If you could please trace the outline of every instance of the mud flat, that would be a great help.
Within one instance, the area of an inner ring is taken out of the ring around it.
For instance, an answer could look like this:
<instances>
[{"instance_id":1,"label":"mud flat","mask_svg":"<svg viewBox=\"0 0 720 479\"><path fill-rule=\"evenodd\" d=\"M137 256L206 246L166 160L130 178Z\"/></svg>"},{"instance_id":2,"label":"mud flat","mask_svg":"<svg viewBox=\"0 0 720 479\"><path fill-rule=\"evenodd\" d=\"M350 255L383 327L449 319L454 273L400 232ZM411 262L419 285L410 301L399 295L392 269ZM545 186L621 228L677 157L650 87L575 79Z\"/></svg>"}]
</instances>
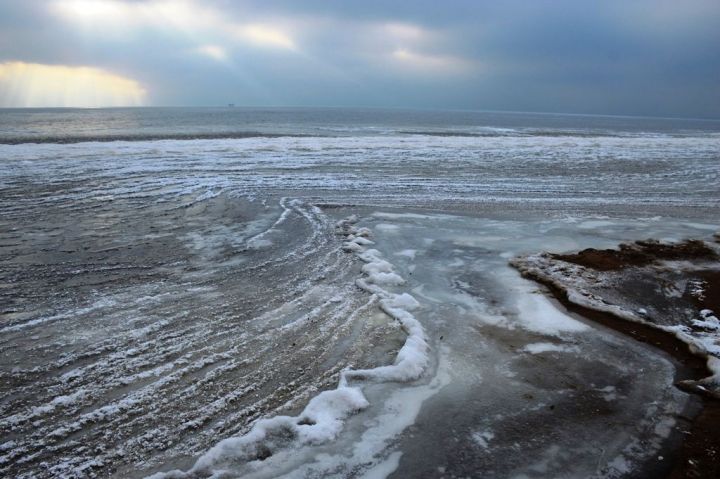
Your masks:
<instances>
[{"instance_id":1,"label":"mud flat","mask_svg":"<svg viewBox=\"0 0 720 479\"><path fill-rule=\"evenodd\" d=\"M720 249L716 236L716 243L690 240L674 243L664 243L652 240L622 244L616 249L587 249L571 254L543 253L518 257L510 262L525 276L546 285L555 297L572 311L662 350L677 359L676 386L699 396L700 405L688 428L680 428L682 441L678 451L672 454L674 464L667 478L720 478L720 320Z\"/></svg>"}]
</instances>

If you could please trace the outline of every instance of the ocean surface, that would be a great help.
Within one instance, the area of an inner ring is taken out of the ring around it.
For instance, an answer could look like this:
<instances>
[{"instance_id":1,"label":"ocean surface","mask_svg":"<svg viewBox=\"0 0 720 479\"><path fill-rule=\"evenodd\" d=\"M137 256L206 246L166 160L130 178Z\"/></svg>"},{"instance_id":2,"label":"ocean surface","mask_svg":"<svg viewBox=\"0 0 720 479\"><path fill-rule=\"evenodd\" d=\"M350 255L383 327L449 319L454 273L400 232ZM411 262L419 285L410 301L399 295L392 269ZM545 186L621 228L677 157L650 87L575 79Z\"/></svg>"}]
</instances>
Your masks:
<instances>
[{"instance_id":1,"label":"ocean surface","mask_svg":"<svg viewBox=\"0 0 720 479\"><path fill-rule=\"evenodd\" d=\"M569 251L639 239L710 238L720 227L720 121L513 113L351 109L144 108L84 110L0 110L0 475L7 477L336 477L569 477L636 477L640 471L661 471L658 455L667 455L695 400L673 387L676 364L662 353L569 313L507 264L516 255L541 251Z\"/></svg>"}]
</instances>

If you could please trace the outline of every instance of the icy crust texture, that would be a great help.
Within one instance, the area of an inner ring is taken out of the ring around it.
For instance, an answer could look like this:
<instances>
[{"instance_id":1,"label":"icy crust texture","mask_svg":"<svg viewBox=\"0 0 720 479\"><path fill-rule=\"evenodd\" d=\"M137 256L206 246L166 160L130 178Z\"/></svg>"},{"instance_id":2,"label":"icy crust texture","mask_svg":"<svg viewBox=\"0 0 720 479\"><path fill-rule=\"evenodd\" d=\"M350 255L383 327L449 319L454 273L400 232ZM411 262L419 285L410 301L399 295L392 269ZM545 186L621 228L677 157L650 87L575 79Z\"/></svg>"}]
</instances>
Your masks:
<instances>
[{"instance_id":1,"label":"icy crust texture","mask_svg":"<svg viewBox=\"0 0 720 479\"><path fill-rule=\"evenodd\" d=\"M338 388L320 393L312 399L299 416L278 416L257 421L248 433L239 437L231 437L221 441L200 457L189 471L174 471L158 473L148 477L152 479L173 479L233 476L232 471L240 464L257 460L261 461L273 455L277 450L295 445L312 445L321 444L335 439L342 430L347 417L370 406L358 384L363 381L411 381L419 378L426 369L428 362L428 346L424 329L410 311L420 306L416 299L408 293L394 294L383 287L401 285L405 280L394 271L392 264L383 259L379 251L367 248L374 243L368 237L372 235L369 229L355 227L358 217L354 215L337 223L336 232L344 237L343 250L355 254L365 263L362 268L365 277L356 280L359 288L379 297L381 309L389 316L399 322L407 334L407 339L397 355L393 365L358 370L348 369L341 372Z\"/></svg>"},{"instance_id":2,"label":"icy crust texture","mask_svg":"<svg viewBox=\"0 0 720 479\"><path fill-rule=\"evenodd\" d=\"M705 292L701 283L691 277L699 270L716 271L720 268L718 261L678 261L658 260L646 265L629 267L604 271L565 261L547 252L514 258L510 263L525 276L553 286L563 292L571 303L611 314L621 319L646 325L673 335L686 344L691 352L706 359L711 375L698 381L690 380L680 381L679 386L711 397L720 398L720 323L717 310L691 308L682 298L688 294L700 299ZM644 284L653 286L653 291L645 290L633 291L632 285ZM717 251L718 246L707 245Z\"/></svg>"}]
</instances>

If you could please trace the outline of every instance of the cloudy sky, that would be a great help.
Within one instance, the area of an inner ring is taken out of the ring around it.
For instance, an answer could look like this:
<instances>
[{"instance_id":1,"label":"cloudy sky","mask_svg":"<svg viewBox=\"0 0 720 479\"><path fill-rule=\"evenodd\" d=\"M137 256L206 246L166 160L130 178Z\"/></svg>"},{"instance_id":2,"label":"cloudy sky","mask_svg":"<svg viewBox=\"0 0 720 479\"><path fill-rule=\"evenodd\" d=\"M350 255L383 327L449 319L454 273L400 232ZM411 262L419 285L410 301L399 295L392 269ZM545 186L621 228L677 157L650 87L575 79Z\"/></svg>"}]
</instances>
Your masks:
<instances>
[{"instance_id":1,"label":"cloudy sky","mask_svg":"<svg viewBox=\"0 0 720 479\"><path fill-rule=\"evenodd\" d=\"M228 103L252 106L355 106L505 110L720 118L720 0L445 0L279 1L267 0L0 0L0 106L224 105Z\"/></svg>"}]
</instances>

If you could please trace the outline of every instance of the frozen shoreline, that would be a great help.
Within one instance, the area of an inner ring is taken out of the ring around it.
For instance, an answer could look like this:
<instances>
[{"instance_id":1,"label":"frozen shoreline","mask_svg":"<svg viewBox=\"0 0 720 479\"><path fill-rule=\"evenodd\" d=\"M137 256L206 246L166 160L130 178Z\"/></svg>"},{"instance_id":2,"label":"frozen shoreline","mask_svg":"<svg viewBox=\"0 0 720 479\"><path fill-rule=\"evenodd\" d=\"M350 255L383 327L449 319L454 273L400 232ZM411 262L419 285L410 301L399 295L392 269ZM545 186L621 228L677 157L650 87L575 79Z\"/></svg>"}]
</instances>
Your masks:
<instances>
[{"instance_id":1,"label":"frozen shoreline","mask_svg":"<svg viewBox=\"0 0 720 479\"><path fill-rule=\"evenodd\" d=\"M297 417L277 416L262 419L256 422L248 433L221 441L200 457L188 471L178 470L153 474L148 479L176 479L213 476L220 474L247 475L247 471L241 472L245 463L265 461L276 453L287 454L287 450L310 445L320 445L336 439L341 432L348 417L368 407L369 403L362 391L362 383L395 381L406 382L418 379L424 372L429 361L424 328L410 312L420 306L413 296L407 293L391 293L382 287L402 285L405 281L394 271L393 265L385 260L379 251L370 248L372 233L368 228L356 228L357 216L352 216L337 222L336 233L344 237L343 250L354 254L366 264L361 268L365 276L355 281L359 288L379 299L380 309L400 323L407 336L392 365L381 365L367 369L346 369L340 372L339 384L336 389L326 390L313 397ZM323 466L319 464L315 467L332 469L332 464Z\"/></svg>"},{"instance_id":2,"label":"frozen shoreline","mask_svg":"<svg viewBox=\"0 0 720 479\"><path fill-rule=\"evenodd\" d=\"M574 465L562 461L541 466L549 471L595 471L599 477L621 477L623 472L645 467L649 451L661 450L685 402L681 394L661 392L672 376L672 366L664 364L637 385L629 381L630 364L642 365L654 362L645 352L614 339L563 313L506 265L515 248L528 249L540 238L561 240L566 233L547 234L548 225L494 220L428 211L347 207L331 209L334 217L304 201L282 198L272 214L263 213L243 231L244 263L219 257L220 281L238 268L272 280L284 261L312 261L315 277L300 273L290 295L248 323L261 334L227 339L236 346L185 366L180 360L116 379L131 387L129 394L56 430L59 445L66 435L108 431L137 414L142 421L151 394L170 394L187 379L202 378L204 367L212 373L184 389L197 403L197 411L183 411L182 435L168 435L175 444L168 450L169 464L139 458L134 470L140 478L169 466L190 471L189 478L223 467L249 477L302 476L320 471L346 471L326 477L344 477L353 470L399 477L423 476L440 467L458 474L490 469L508 477L537 466L547 450L532 438L515 435L517 421L533 421L540 437L557 437L561 430L568 438L592 432L586 443L560 441L552 446L573 450ZM346 328L377 331L341 355L357 358L340 369L324 367L288 383L287 393L265 403L252 379L242 379L233 386L233 368L248 368L256 344L268 343L260 348L272 370L292 372L292 364L309 360L294 344L320 332L327 342L340 346ZM78 390L71 381L62 392L13 420L19 431L95 404L104 392L93 386ZM126 460L111 450L103 457L57 465L55 471L98 471ZM187 238L204 263L219 252L217 236ZM220 195L206 195L193 206L201 216L214 208L224 211L237 200ZM631 425L626 439L597 430L607 414ZM101 318L124 302L118 299L80 310L77 318ZM73 315L46 323L14 323L12 334L72 322ZM195 392L229 380L226 396L208 402ZM592 448L614 443L602 473L597 471ZM194 302L205 296L211 305L224 297L208 285L197 290ZM416 450L438 435L448 446L433 449L437 457ZM378 379L413 380L428 366L428 375L405 386L383 385ZM192 444L196 437L195 456L179 463L177 452ZM143 296L138 304L155 309L161 296ZM6 445L8 453L21 456L28 442ZM165 321L152 326L177 337L172 322ZM294 237L291 250L279 256L273 250ZM580 226L607 228L607 219L586 221ZM402 323L410 335L389 326L388 316ZM642 410L651 397L663 397L653 410ZM82 380L83 368L65 375L72 381ZM411 432L437 421L430 434ZM131 356L114 360L129 367L137 361ZM461 402L473 397L483 399L468 409ZM190 268L192 281L214 272L204 268L201 276ZM562 371L562 380L543 376L554 370ZM575 220L551 225L577 229ZM335 224L350 211L360 217ZM528 237L521 242L507 243L521 232ZM224 315L212 328L221 328L230 317ZM179 343L190 348L203 336ZM177 470L164 477L189 477ZM157 414L167 409L159 404L150 408ZM637 441L650 442L642 449L635 449ZM344 378L340 389L333 389L338 377ZM628 351L609 354L620 345ZM154 357L140 351L145 363ZM289 446L302 437L300 449ZM623 460L614 457L628 447ZM125 465L119 475L132 474ZM110 371L101 362L97 371ZM384 350L393 357L376 355Z\"/></svg>"},{"instance_id":3,"label":"frozen shoreline","mask_svg":"<svg viewBox=\"0 0 720 479\"><path fill-rule=\"evenodd\" d=\"M675 386L703 396L702 410L695 414L691 427L679 439L680 444L673 453L678 455L668 477L675 478L691 477L704 478L716 477L720 470L717 460L720 430L720 323L716 316L720 286L720 246L711 242L688 241L668 244L648 241L626 244L615 250L585 250L578 253L559 255L543 253L514 258L511 262L523 275L548 286L552 294L567 306L623 333L654 345L682 361L684 366L693 365L694 377L682 378ZM639 335L633 324L645 327ZM687 354L695 355L699 360L688 359ZM648 286L662 293L650 293ZM682 343L680 347L669 339Z\"/></svg>"},{"instance_id":4,"label":"frozen shoreline","mask_svg":"<svg viewBox=\"0 0 720 479\"><path fill-rule=\"evenodd\" d=\"M627 321L643 324L672 335L687 345L690 351L704 359L710 375L699 381L683 381L682 386L696 392L720 399L720 323L716 297L719 286L716 276L720 273L720 247L711 243L687 241L682 243L666 244L649 241L621 246L620 250L585 250L577 254L555 255L543 253L518 258L510 261L523 275L554 287L561 291L567 301L576 305L611 314ZM652 286L662 294L648 295L648 285ZM712 274L711 283L701 278ZM642 281L648 283L637 286Z\"/></svg>"},{"instance_id":5,"label":"frozen shoreline","mask_svg":"<svg viewBox=\"0 0 720 479\"><path fill-rule=\"evenodd\" d=\"M649 237L676 240L687 234L702 238L717 230L717 138L706 135L538 135L513 133L485 136L377 133L357 135L209 140L0 145L0 210L0 331L0 434L0 474L21 477L93 476L142 477L164 470L187 470L221 440L245 435L263 417L298 417L318 393L334 390L344 369L368 378L382 371L396 378L422 376L411 382L383 382L353 378L347 387L361 384L367 407L342 419L342 432L331 441L263 456L250 477L271 477L280 463L290 477L374 474L393 477L472 476L481 471L491 477L617 477L658 466L655 454L682 423L689 395L672 387L674 367L667 357L567 312L506 264L510 258L543 250L559 253ZM336 222L354 214L358 219L353 240L336 234ZM310 420L290 428L312 432ZM358 397L348 395L348 405L365 405ZM372 239L356 234L364 227L373 232Z\"/></svg>"}]
</instances>

